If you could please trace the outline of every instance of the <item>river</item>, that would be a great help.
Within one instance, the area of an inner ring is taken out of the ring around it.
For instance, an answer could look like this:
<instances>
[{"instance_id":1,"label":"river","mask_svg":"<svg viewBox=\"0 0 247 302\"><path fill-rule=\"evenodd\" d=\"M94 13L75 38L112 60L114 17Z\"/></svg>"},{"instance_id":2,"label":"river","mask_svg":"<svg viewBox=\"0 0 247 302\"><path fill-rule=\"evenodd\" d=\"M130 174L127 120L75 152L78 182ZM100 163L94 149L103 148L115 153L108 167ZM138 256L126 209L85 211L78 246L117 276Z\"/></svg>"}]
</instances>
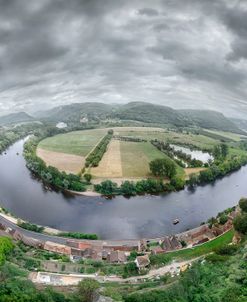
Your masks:
<instances>
[{"instance_id":1,"label":"river","mask_svg":"<svg viewBox=\"0 0 247 302\"><path fill-rule=\"evenodd\" d=\"M242 196L247 196L247 166L243 167L238 171L212 184L198 187L193 192L187 189L181 191L159 196L139 196L128 199L121 196L116 197L111 200L107 200L101 197L95 197L73 196L59 192L47 190L43 184L32 175L25 165L25 161L22 154L24 140L20 140L11 146L5 154L0 155L0 195L1 205L17 216L33 223L44 225L67 231L76 231L88 233L96 233L103 239L117 239L152 238L168 234L177 233L197 226L202 222L215 215L220 211L235 205ZM180 223L176 225L171 224L174 218L179 218Z\"/></svg>"}]
</instances>

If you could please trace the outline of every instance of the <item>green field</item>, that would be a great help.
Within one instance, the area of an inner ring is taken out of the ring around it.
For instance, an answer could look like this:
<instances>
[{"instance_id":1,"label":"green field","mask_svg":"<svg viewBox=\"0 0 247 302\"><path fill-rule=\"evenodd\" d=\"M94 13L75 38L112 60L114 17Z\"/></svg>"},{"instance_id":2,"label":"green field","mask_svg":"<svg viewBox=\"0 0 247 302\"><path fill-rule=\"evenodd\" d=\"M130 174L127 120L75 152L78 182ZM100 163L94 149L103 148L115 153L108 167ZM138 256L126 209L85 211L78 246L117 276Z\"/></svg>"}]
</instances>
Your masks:
<instances>
[{"instance_id":1,"label":"green field","mask_svg":"<svg viewBox=\"0 0 247 302\"><path fill-rule=\"evenodd\" d=\"M164 254L154 255L151 260L153 264L160 264L169 262L174 259L179 260L186 260L196 258L210 253L214 251L215 249L225 245L231 243L234 235L234 230L231 230L222 235L217 237L217 238L203 244L195 247L193 248L184 249Z\"/></svg>"},{"instance_id":2,"label":"green field","mask_svg":"<svg viewBox=\"0 0 247 302\"><path fill-rule=\"evenodd\" d=\"M138 137L143 138L149 140L155 139L155 138L159 140L165 140L171 143L182 145L192 145L199 149L206 150L211 150L215 145L219 143L219 141L215 139L203 135L197 134L199 135L189 133L189 134L178 132L176 132L164 129L161 132L160 129L155 130L154 128L148 129L150 128L143 128L145 127L138 129L137 128L132 130L127 128L118 128L116 132L120 135L123 136L127 136Z\"/></svg>"},{"instance_id":3,"label":"green field","mask_svg":"<svg viewBox=\"0 0 247 302\"><path fill-rule=\"evenodd\" d=\"M46 150L65 153L70 154L76 155L85 156L92 150L102 137L106 134L107 130L103 129L94 129L92 130L76 131L63 134L55 135L57 136L47 138L40 142L38 146L39 147Z\"/></svg>"},{"instance_id":4,"label":"green field","mask_svg":"<svg viewBox=\"0 0 247 302\"><path fill-rule=\"evenodd\" d=\"M223 137L230 139L234 141L241 141L242 138L247 138L247 137L244 136L239 134L228 132L223 131L219 131L206 129L204 130L207 131L207 132L222 136Z\"/></svg>"},{"instance_id":5,"label":"green field","mask_svg":"<svg viewBox=\"0 0 247 302\"><path fill-rule=\"evenodd\" d=\"M120 144L121 159L122 165L123 177L137 177L150 176L149 163L153 160L159 158L168 158L165 154L161 152L150 143L148 142L125 142L121 141ZM179 176L185 175L183 169L177 165L177 172Z\"/></svg>"}]
</instances>

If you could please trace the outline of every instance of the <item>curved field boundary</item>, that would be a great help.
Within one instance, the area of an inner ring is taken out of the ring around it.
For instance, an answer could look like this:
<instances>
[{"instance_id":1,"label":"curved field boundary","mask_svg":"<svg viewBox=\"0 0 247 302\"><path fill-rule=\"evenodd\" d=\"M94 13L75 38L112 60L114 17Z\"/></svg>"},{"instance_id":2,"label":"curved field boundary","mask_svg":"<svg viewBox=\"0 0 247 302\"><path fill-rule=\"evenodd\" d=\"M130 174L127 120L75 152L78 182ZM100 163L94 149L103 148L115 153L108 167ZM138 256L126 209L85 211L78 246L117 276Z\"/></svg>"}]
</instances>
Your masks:
<instances>
[{"instance_id":1,"label":"curved field boundary","mask_svg":"<svg viewBox=\"0 0 247 302\"><path fill-rule=\"evenodd\" d=\"M82 156L75 155L64 153L45 150L41 148L37 148L37 156L41 158L47 165L48 166L52 166L56 168L60 171L62 172L63 171L67 173L71 173L75 174L79 173L82 168L83 167L85 162L85 158Z\"/></svg>"}]
</instances>

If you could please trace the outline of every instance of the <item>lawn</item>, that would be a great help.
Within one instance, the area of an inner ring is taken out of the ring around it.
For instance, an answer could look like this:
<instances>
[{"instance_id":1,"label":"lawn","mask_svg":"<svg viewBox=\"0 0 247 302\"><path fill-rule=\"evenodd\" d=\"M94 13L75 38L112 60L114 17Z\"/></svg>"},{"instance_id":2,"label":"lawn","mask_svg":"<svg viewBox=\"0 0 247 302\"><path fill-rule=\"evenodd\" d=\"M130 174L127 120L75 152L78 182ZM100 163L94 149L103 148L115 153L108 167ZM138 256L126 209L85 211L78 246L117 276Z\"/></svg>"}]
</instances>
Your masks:
<instances>
[{"instance_id":1,"label":"lawn","mask_svg":"<svg viewBox=\"0 0 247 302\"><path fill-rule=\"evenodd\" d=\"M163 153L158 150L152 144L148 142L125 142L121 141L120 146L122 169L123 177L144 177L150 176L149 163L153 160L159 158L167 158L167 156ZM182 176L184 173L183 169L177 165L177 172L179 176Z\"/></svg>"},{"instance_id":2,"label":"lawn","mask_svg":"<svg viewBox=\"0 0 247 302\"><path fill-rule=\"evenodd\" d=\"M46 150L64 153L76 155L85 156L91 151L104 135L106 134L107 130L103 129L94 129L92 130L76 131L64 134L60 134L53 137L49 137L40 142L38 147Z\"/></svg>"},{"instance_id":3,"label":"lawn","mask_svg":"<svg viewBox=\"0 0 247 302\"><path fill-rule=\"evenodd\" d=\"M222 136L223 137L225 137L231 139L235 141L239 141L244 137L246 136L244 136L239 134L228 132L223 131L219 131L206 129L204 130L207 131L207 132Z\"/></svg>"},{"instance_id":4,"label":"lawn","mask_svg":"<svg viewBox=\"0 0 247 302\"><path fill-rule=\"evenodd\" d=\"M220 236L215 239L193 248L184 249L164 254L155 255L151 257L152 259L153 264L160 264L169 262L173 259L184 260L186 260L202 256L211 252L215 249L231 242L234 235L234 230L231 230Z\"/></svg>"}]
</instances>

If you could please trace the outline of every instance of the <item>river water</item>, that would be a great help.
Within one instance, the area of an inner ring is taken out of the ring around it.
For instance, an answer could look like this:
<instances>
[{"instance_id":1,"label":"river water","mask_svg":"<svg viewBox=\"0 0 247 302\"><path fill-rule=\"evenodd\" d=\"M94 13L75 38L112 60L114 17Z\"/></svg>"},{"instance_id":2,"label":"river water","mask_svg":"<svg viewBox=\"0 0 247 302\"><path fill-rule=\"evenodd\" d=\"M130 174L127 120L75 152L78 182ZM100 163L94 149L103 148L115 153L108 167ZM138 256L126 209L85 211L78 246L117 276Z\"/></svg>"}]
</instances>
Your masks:
<instances>
[{"instance_id":1,"label":"river water","mask_svg":"<svg viewBox=\"0 0 247 302\"><path fill-rule=\"evenodd\" d=\"M20 140L10 147L5 154L0 155L0 203L14 214L33 223L49 226L68 231L78 231L88 233L96 233L103 239L113 239L152 238L167 234L177 233L197 226L202 222L215 215L220 211L235 205L242 196L247 196L247 166L228 176L209 185L198 187L195 191L185 190L160 196L139 196L128 199L121 196L116 197L111 200L107 200L101 197L94 197L72 196L58 192L47 190L42 183L34 177L26 167L22 152L24 140ZM180 223L176 225L171 224L174 218L179 218Z\"/></svg>"}]
</instances>

